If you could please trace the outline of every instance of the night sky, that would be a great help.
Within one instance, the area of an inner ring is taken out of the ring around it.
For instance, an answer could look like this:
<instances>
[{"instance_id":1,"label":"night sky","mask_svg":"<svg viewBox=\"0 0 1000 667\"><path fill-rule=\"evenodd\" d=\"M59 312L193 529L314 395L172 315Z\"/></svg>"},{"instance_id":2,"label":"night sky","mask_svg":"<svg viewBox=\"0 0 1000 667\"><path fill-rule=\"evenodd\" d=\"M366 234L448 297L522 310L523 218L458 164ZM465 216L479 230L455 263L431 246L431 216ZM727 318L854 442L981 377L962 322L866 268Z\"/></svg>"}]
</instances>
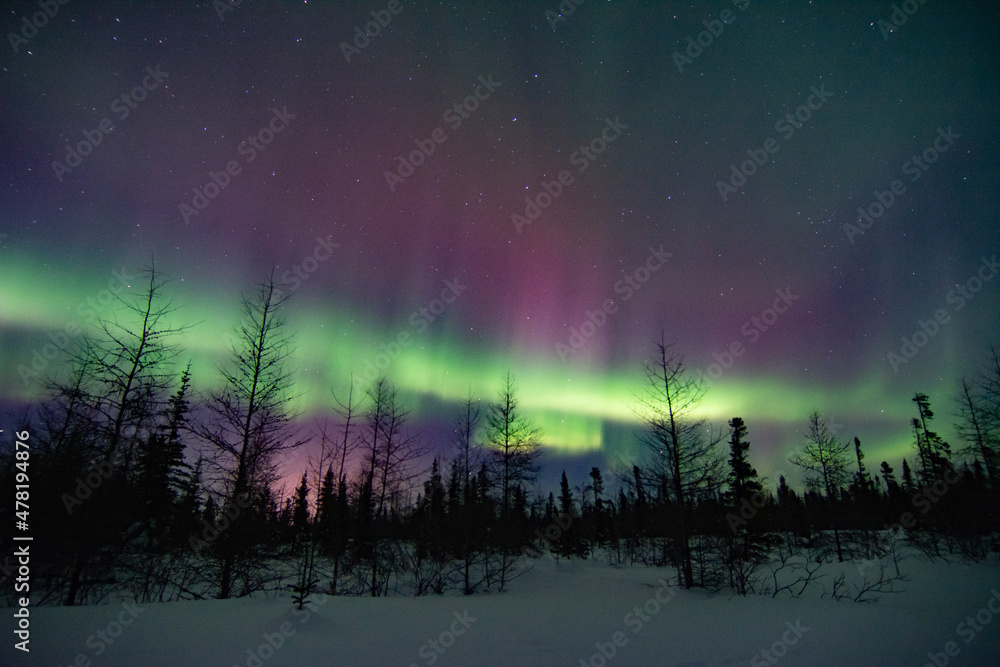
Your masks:
<instances>
[{"instance_id":1,"label":"night sky","mask_svg":"<svg viewBox=\"0 0 1000 667\"><path fill-rule=\"evenodd\" d=\"M28 377L36 354L74 325L89 331L96 316L112 316L105 289L124 294L143 287L134 277L153 257L183 322L194 325L181 343L199 389L212 388L243 294L274 270L290 300L284 312L297 335L297 387L306 425L329 414L331 388L343 396L352 374L362 388L380 364L413 412L413 426L441 442L459 400L470 392L489 401L508 368L517 376L523 409L542 431L550 470L610 466L635 449L633 393L641 388L641 365L663 330L693 371L712 380L701 410L717 427L740 415L750 428L751 458L763 474L795 474L784 458L801 440L814 407L833 419L839 437L862 439L870 469L912 454L913 393L929 393L941 433L950 439L955 384L983 364L989 340L1000 341L998 102L997 7L977 2L599 2L528 3L244 2L240 4L69 2L48 18L35 2L5 3L0 64L0 392L7 421L35 402L41 387ZM67 355L59 353L43 370L58 373Z\"/></svg>"}]
</instances>

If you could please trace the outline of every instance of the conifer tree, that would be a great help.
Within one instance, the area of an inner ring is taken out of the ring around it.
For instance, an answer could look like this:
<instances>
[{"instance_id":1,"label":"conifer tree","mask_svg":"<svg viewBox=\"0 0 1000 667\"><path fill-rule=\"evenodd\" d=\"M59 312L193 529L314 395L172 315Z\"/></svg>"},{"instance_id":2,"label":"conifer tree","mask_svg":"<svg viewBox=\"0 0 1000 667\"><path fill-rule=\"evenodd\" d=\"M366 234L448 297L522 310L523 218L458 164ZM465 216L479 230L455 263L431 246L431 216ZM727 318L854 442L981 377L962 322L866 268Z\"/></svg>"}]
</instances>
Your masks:
<instances>
[{"instance_id":1,"label":"conifer tree","mask_svg":"<svg viewBox=\"0 0 1000 667\"><path fill-rule=\"evenodd\" d=\"M602 510L602 505L603 501L601 497L603 493L603 481L600 469L594 466L589 474L592 480L592 488L594 496L594 509L599 515Z\"/></svg>"},{"instance_id":2,"label":"conifer tree","mask_svg":"<svg viewBox=\"0 0 1000 667\"><path fill-rule=\"evenodd\" d=\"M293 548L299 546L305 538L309 525L310 516L309 512L308 495L309 491L307 477L307 473L304 472L299 485L295 490L294 501L291 520L293 533Z\"/></svg>"},{"instance_id":3,"label":"conifer tree","mask_svg":"<svg viewBox=\"0 0 1000 667\"><path fill-rule=\"evenodd\" d=\"M449 503L452 508L453 521L457 524L455 540L455 554L462 562L463 585L465 594L474 593L471 578L471 571L477 543L472 539L476 530L474 526L476 500L474 490L475 482L473 468L482 459L476 440L482 419L480 404L470 391L468 395L461 405L454 423L454 444L456 451L456 458L452 468L452 479L449 484Z\"/></svg>"},{"instance_id":4,"label":"conifer tree","mask_svg":"<svg viewBox=\"0 0 1000 667\"><path fill-rule=\"evenodd\" d=\"M293 594L292 599L298 610L302 610L305 604L310 602L310 596L318 583L315 573L315 558L316 546L311 529L308 502L308 495L309 491L307 473L304 472L299 485L295 490L294 505L292 512L293 549L292 554L301 552L298 576L296 584L291 587Z\"/></svg>"},{"instance_id":5,"label":"conifer tree","mask_svg":"<svg viewBox=\"0 0 1000 667\"><path fill-rule=\"evenodd\" d=\"M929 485L942 478L946 470L951 469L951 452L949 444L941 439L937 433L929 430L927 423L933 419L934 414L931 410L929 399L925 394L917 393L912 400L918 407L919 419L913 419L916 443L921 461L920 479L924 485Z\"/></svg>"},{"instance_id":6,"label":"conifer tree","mask_svg":"<svg viewBox=\"0 0 1000 667\"><path fill-rule=\"evenodd\" d=\"M902 465L902 478L904 491L908 494L912 493L916 488L912 472L907 460L904 457Z\"/></svg>"},{"instance_id":7,"label":"conifer tree","mask_svg":"<svg viewBox=\"0 0 1000 667\"><path fill-rule=\"evenodd\" d=\"M894 476L893 468L885 461L883 461L880 468L882 476L886 485L887 494L891 497L893 497L899 493L900 489L899 485Z\"/></svg>"},{"instance_id":8,"label":"conifer tree","mask_svg":"<svg viewBox=\"0 0 1000 667\"><path fill-rule=\"evenodd\" d=\"M437 457L433 461L429 479L424 482L422 499L418 506L420 521L417 540L418 558L429 556L437 562L444 562L447 551L445 543L446 529L446 495Z\"/></svg>"},{"instance_id":9,"label":"conifer tree","mask_svg":"<svg viewBox=\"0 0 1000 667\"><path fill-rule=\"evenodd\" d=\"M965 454L981 463L991 484L996 486L998 482L997 475L997 450L1000 445L1000 410L996 415L992 415L987 400L987 392L988 382L981 382L978 388L963 377L956 400L958 405L960 422L956 427L956 432L966 443Z\"/></svg>"},{"instance_id":10,"label":"conifer tree","mask_svg":"<svg viewBox=\"0 0 1000 667\"><path fill-rule=\"evenodd\" d=\"M560 484L559 509L562 523L560 535L556 542L556 552L563 557L575 556L581 556L585 554L585 549L580 539L579 523L575 519L580 516L576 508L574 498L565 471L562 472Z\"/></svg>"},{"instance_id":11,"label":"conifer tree","mask_svg":"<svg viewBox=\"0 0 1000 667\"><path fill-rule=\"evenodd\" d=\"M592 467L590 474L591 484L594 500L594 505L589 517L589 529L587 537L596 545L605 546L609 531L609 517L603 496L604 492L604 484L601 472L598 467ZM613 507L613 503L609 501L608 505Z\"/></svg>"},{"instance_id":12,"label":"conifer tree","mask_svg":"<svg viewBox=\"0 0 1000 667\"><path fill-rule=\"evenodd\" d=\"M767 541L764 537L760 520L750 522L764 505L763 489L756 470L749 462L747 457L750 443L747 439L747 429L743 419L735 417L728 422L731 429L728 483L729 489L724 495L724 501L732 508L726 518L730 531L721 544L723 559L729 570L729 583L738 594L746 596L752 585L751 578L763 556Z\"/></svg>"},{"instance_id":13,"label":"conifer tree","mask_svg":"<svg viewBox=\"0 0 1000 667\"><path fill-rule=\"evenodd\" d=\"M747 435L747 428L743 420L737 416L730 420L729 425L732 430L730 441L730 454L729 461L730 471L727 478L729 490L725 496L730 505L737 506L744 500L749 500L751 496L762 491L762 486L759 481L757 471L749 462L747 458L750 442L745 439Z\"/></svg>"}]
</instances>

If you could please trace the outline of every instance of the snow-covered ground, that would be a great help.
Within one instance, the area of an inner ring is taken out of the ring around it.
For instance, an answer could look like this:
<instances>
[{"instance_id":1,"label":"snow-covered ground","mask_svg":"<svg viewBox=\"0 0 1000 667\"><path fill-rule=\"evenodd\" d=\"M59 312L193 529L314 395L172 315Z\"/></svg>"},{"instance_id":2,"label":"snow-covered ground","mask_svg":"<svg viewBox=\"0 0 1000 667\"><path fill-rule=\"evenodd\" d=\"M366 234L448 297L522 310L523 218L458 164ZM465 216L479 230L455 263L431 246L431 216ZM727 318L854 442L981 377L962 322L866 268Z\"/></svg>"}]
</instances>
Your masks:
<instances>
[{"instance_id":1,"label":"snow-covered ground","mask_svg":"<svg viewBox=\"0 0 1000 667\"><path fill-rule=\"evenodd\" d=\"M827 566L827 578L799 599L750 596L746 598L666 587L660 580L674 571L638 566L615 568L594 560L553 562L548 556L510 584L508 593L465 596L364 598L315 596L313 612L294 612L289 595L235 600L31 609L30 655L13 650L14 636L6 631L0 663L14 665L215 665L219 666L326 665L745 665L1000 664L1000 564L973 565L906 560L902 570L911 576L904 593L885 595L876 603L864 604L820 596L837 566ZM9 629L12 609L4 612Z\"/></svg>"}]
</instances>

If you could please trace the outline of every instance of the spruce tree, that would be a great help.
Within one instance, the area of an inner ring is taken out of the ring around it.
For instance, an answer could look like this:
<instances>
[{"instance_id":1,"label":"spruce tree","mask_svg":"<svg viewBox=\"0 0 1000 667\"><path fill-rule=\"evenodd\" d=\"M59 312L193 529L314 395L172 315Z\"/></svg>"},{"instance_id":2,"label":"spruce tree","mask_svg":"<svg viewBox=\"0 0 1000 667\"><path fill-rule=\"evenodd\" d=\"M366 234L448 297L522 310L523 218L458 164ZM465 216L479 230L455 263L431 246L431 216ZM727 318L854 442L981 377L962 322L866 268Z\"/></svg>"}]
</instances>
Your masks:
<instances>
[{"instance_id":1,"label":"spruce tree","mask_svg":"<svg viewBox=\"0 0 1000 667\"><path fill-rule=\"evenodd\" d=\"M919 419L913 419L912 423L914 428L916 442L921 463L920 475L923 485L930 485L943 478L945 471L951 469L951 454L950 445L939 437L937 433L929 430L928 423L935 417L930 407L929 399L926 394L917 393L912 400L917 404Z\"/></svg>"},{"instance_id":2,"label":"spruce tree","mask_svg":"<svg viewBox=\"0 0 1000 667\"><path fill-rule=\"evenodd\" d=\"M292 514L292 525L297 537L301 536L308 526L310 517L309 513L307 473L303 473L300 483L296 489L294 500L294 506Z\"/></svg>"},{"instance_id":3,"label":"spruce tree","mask_svg":"<svg viewBox=\"0 0 1000 667\"><path fill-rule=\"evenodd\" d=\"M887 494L891 497L895 496L900 490L899 485L894 476L893 468L884 460L881 464L880 468L882 476L886 484Z\"/></svg>"},{"instance_id":4,"label":"spruce tree","mask_svg":"<svg viewBox=\"0 0 1000 667\"><path fill-rule=\"evenodd\" d=\"M731 429L729 466L730 470L727 479L730 491L725 495L726 499L732 506L739 506L743 500L749 500L751 496L762 491L762 486L759 481L757 470L748 462L747 453L751 443L745 439L747 435L747 428L743 420L737 416L728 422Z\"/></svg>"},{"instance_id":5,"label":"spruce tree","mask_svg":"<svg viewBox=\"0 0 1000 667\"><path fill-rule=\"evenodd\" d=\"M556 542L555 549L558 554L565 557L575 556L582 556L587 552L579 537L579 525L576 519L579 515L575 506L575 501L565 472L563 470L560 485L559 508L563 528Z\"/></svg>"},{"instance_id":6,"label":"spruce tree","mask_svg":"<svg viewBox=\"0 0 1000 667\"><path fill-rule=\"evenodd\" d=\"M594 466L590 473L591 483L594 499L594 506L590 515L586 519L585 528L587 532L586 538L600 546L605 546L608 532L607 519L605 512L604 501L602 497L604 492L604 484L600 469Z\"/></svg>"},{"instance_id":7,"label":"spruce tree","mask_svg":"<svg viewBox=\"0 0 1000 667\"><path fill-rule=\"evenodd\" d=\"M590 473L590 476L592 480L592 486L594 497L594 508L597 513L600 514L602 510L602 500L601 496L603 493L603 480L599 467L593 467Z\"/></svg>"},{"instance_id":8,"label":"spruce tree","mask_svg":"<svg viewBox=\"0 0 1000 667\"><path fill-rule=\"evenodd\" d=\"M908 494L913 493L916 487L915 486L913 475L907 460L904 457L902 465L902 472L903 488Z\"/></svg>"},{"instance_id":9,"label":"spruce tree","mask_svg":"<svg viewBox=\"0 0 1000 667\"><path fill-rule=\"evenodd\" d=\"M752 576L765 552L767 542L760 527L761 521L749 522L763 506L763 488L759 481L757 472L747 459L747 454L750 444L746 439L747 429L741 418L735 417L728 422L731 429L728 483L729 490L723 497L733 509L726 517L730 530L723 544L723 559L729 569L729 583L738 594L746 596L752 585Z\"/></svg>"},{"instance_id":10,"label":"spruce tree","mask_svg":"<svg viewBox=\"0 0 1000 667\"><path fill-rule=\"evenodd\" d=\"M418 543L422 548L422 555L427 555L438 562L443 562L446 554L445 541L446 530L445 521L446 495L437 457L432 461L432 467L430 477L424 484L424 493L420 509L421 523L418 539Z\"/></svg>"},{"instance_id":11,"label":"spruce tree","mask_svg":"<svg viewBox=\"0 0 1000 667\"><path fill-rule=\"evenodd\" d=\"M296 489L292 513L293 553L301 552L301 560L296 584L291 587L293 594L292 598L297 609L301 610L305 604L310 602L309 598L318 583L315 573L315 556L316 546L311 534L309 518L307 473L303 473L300 484Z\"/></svg>"},{"instance_id":12,"label":"spruce tree","mask_svg":"<svg viewBox=\"0 0 1000 667\"><path fill-rule=\"evenodd\" d=\"M317 499L317 506L316 517L317 533L321 543L325 546L331 529L336 500L333 469L331 464L324 475Z\"/></svg>"}]
</instances>

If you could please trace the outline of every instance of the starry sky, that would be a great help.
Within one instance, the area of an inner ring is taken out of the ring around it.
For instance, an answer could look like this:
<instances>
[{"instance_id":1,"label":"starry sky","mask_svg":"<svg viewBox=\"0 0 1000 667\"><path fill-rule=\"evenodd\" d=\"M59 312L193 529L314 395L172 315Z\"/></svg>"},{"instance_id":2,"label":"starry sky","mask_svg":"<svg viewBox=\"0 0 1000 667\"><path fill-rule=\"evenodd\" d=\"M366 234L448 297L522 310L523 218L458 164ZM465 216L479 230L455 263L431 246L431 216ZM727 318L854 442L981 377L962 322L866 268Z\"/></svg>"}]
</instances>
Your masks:
<instances>
[{"instance_id":1,"label":"starry sky","mask_svg":"<svg viewBox=\"0 0 1000 667\"><path fill-rule=\"evenodd\" d=\"M784 458L802 439L811 409L829 415L839 437L862 439L870 466L910 454L914 391L928 393L947 438L957 381L983 364L988 341L1000 341L998 195L998 8L975 2L884 3L715 1L711 2L278 2L68 3L47 17L36 2L5 2L0 65L0 397L7 420L38 401L39 387L26 370L61 333L114 314L107 297L142 287L134 278L152 256L189 331L181 342L200 390L213 387L241 298L272 269L290 299L284 313L296 334L297 403L309 424L329 414L332 389L343 396L352 374L360 387L380 369L397 384L418 428L441 443L459 400L470 392L489 401L508 368L517 376L524 412L542 429L546 466L586 472L590 465L611 466L636 452L634 403L644 361L662 332L709 387L699 412L717 426L741 415L749 427L753 461L764 475L795 474ZM57 352L44 371L59 372L67 355Z\"/></svg>"}]
</instances>

